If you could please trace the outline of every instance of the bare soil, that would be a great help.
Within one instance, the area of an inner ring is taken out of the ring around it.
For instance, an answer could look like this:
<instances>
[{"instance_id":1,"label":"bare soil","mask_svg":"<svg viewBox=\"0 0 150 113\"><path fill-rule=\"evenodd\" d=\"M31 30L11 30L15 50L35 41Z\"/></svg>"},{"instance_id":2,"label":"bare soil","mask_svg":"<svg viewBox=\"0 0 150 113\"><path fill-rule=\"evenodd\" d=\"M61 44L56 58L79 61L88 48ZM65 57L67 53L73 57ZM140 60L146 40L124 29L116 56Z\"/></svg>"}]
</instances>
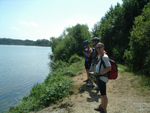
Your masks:
<instances>
[{"instance_id":1,"label":"bare soil","mask_svg":"<svg viewBox=\"0 0 150 113\"><path fill-rule=\"evenodd\" d=\"M119 73L118 78L115 80L109 80L109 82L107 84L107 92L108 100L107 113L150 113L150 91L146 89L140 87L140 88L133 86L132 81L132 77L128 77L124 75ZM38 113L97 113L97 111L94 111L94 108L98 107L101 101L101 97L100 92L92 89L92 87L86 87L86 83L82 81L86 80L86 74L85 70L80 71L80 75L76 76L73 78L75 82L74 81L74 86L73 91L74 89L74 94L70 96L65 98L63 101L59 102L55 105L49 107L37 112Z\"/></svg>"}]
</instances>

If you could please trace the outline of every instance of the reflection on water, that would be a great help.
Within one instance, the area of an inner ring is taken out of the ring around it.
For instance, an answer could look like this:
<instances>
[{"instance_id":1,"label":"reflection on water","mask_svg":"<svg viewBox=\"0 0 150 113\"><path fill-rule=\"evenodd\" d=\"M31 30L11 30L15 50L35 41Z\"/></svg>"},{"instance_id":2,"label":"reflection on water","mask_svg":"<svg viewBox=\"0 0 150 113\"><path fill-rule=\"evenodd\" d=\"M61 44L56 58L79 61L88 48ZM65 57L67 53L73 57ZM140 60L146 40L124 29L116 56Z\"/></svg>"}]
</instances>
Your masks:
<instances>
[{"instance_id":1,"label":"reflection on water","mask_svg":"<svg viewBox=\"0 0 150 113\"><path fill-rule=\"evenodd\" d=\"M48 64L50 61L49 57L48 56L51 51L50 47L46 47L26 46L20 46L4 45L0 45L0 113L3 109L5 111L9 109L10 106L18 105L20 102L23 96L27 95L34 84L38 82L40 83L43 82L46 77L50 71Z\"/></svg>"}]
</instances>

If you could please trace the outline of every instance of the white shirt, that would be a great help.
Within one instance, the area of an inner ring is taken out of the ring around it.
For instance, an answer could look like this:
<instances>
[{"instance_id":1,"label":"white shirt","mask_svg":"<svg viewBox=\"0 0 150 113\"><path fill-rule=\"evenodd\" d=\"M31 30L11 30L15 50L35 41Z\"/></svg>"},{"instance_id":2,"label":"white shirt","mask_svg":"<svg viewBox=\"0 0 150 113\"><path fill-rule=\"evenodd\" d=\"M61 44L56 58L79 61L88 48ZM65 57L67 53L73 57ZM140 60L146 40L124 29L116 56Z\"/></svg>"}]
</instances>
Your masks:
<instances>
[{"instance_id":1,"label":"white shirt","mask_svg":"<svg viewBox=\"0 0 150 113\"><path fill-rule=\"evenodd\" d=\"M100 61L102 54L98 56L98 60L99 60L98 64L96 66L96 72L100 72L99 73L105 69L102 63L101 68L100 70L101 59ZM109 60L108 56L104 54L102 58L102 60L103 60L106 67L110 67L111 65L109 61ZM108 77L102 76L101 76L98 78L106 83L108 82Z\"/></svg>"}]
</instances>

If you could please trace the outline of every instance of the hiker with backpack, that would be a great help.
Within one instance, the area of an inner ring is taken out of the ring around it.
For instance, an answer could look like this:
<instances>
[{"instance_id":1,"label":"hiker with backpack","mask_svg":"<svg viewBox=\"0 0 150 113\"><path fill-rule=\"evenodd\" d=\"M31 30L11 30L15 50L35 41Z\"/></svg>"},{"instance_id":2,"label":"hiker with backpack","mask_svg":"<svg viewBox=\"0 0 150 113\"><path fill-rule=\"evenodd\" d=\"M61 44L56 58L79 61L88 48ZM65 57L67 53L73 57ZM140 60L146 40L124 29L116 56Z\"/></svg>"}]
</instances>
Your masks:
<instances>
[{"instance_id":1,"label":"hiker with backpack","mask_svg":"<svg viewBox=\"0 0 150 113\"><path fill-rule=\"evenodd\" d=\"M93 86L93 84L89 77L89 70L91 66L92 54L93 50L92 49L88 44L90 43L88 42L90 41L87 40L83 41L82 45L83 45L85 49L84 48L83 53L85 56L85 67L87 74L87 80L83 81L87 83L87 86Z\"/></svg>"},{"instance_id":2,"label":"hiker with backpack","mask_svg":"<svg viewBox=\"0 0 150 113\"><path fill-rule=\"evenodd\" d=\"M100 90L101 96L101 104L97 107L99 108L95 108L94 110L99 111L102 113L106 113L106 111L108 100L106 93L106 83L108 82L108 78L107 73L108 72L111 70L111 65L109 61L108 55L104 53L104 44L100 42L96 45L96 49L97 51L99 56L98 57L98 62L96 66L96 72L93 72L93 75L98 76L98 86ZM105 65L102 65L102 61L104 64Z\"/></svg>"},{"instance_id":3,"label":"hiker with backpack","mask_svg":"<svg viewBox=\"0 0 150 113\"><path fill-rule=\"evenodd\" d=\"M95 72L96 70L97 61L97 57L98 53L94 47L93 49L92 62L92 64L90 68L90 72ZM98 43L99 41L99 38L97 37L95 37L92 39L93 45L95 48ZM99 90L98 86L96 86L92 89L96 90ZM96 85L97 85L97 84L96 83Z\"/></svg>"}]
</instances>

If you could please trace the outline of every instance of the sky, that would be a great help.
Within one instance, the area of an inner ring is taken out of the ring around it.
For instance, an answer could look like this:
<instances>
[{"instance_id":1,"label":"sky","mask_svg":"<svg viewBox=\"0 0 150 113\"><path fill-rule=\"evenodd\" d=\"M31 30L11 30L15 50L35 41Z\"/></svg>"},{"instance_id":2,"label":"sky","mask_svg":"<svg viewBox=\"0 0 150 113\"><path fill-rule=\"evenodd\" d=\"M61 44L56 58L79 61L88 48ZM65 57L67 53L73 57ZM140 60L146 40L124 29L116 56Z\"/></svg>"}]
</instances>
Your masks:
<instances>
[{"instance_id":1,"label":"sky","mask_svg":"<svg viewBox=\"0 0 150 113\"><path fill-rule=\"evenodd\" d=\"M0 0L0 38L6 38L17 39L26 40L26 39L35 41L39 39L46 39L50 40L50 37L56 37L56 38L60 36L66 28L74 26L79 23L80 24L84 24L88 25L89 29L90 32L96 23L100 21L100 20L105 14L109 9L112 6L110 5L114 6L118 3L122 4L122 0Z\"/></svg>"}]
</instances>

